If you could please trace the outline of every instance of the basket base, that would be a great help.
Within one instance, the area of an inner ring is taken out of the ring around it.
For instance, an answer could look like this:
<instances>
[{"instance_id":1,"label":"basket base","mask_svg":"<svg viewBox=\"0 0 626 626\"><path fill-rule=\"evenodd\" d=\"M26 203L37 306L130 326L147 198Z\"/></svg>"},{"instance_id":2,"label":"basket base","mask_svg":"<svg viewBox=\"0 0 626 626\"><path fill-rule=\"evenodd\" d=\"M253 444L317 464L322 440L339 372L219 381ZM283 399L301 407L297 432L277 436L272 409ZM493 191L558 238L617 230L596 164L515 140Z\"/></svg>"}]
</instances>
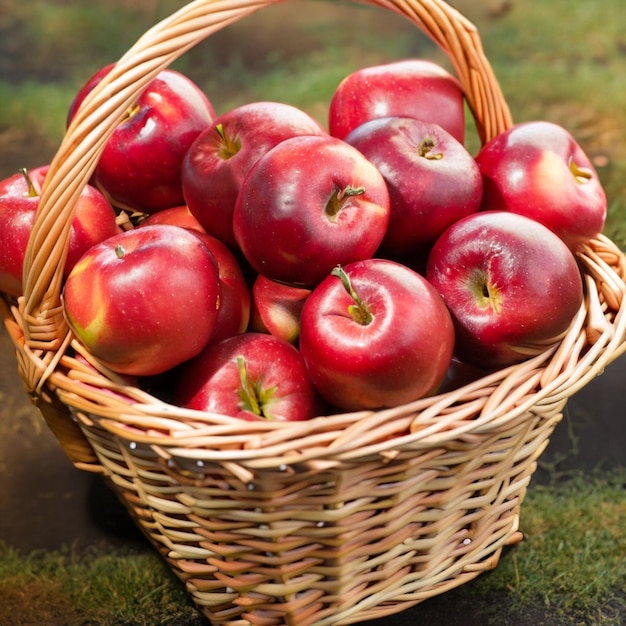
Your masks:
<instances>
[{"instance_id":1,"label":"basket base","mask_svg":"<svg viewBox=\"0 0 626 626\"><path fill-rule=\"evenodd\" d=\"M518 529L519 511L538 458L562 413L542 418L531 413L520 419L512 445L510 432L456 445L431 463L438 469L423 467L433 453L398 455L383 471L372 461L372 479L366 461L342 469L295 477L257 474L254 485L241 485L241 479L207 458L202 464L202 477L192 478L188 470L176 480L176 470L148 446L115 440L93 426L83 428L103 467L111 472L106 481L146 537L185 586L196 606L212 624L227 626L341 626L391 616L466 583L497 566L504 548L522 539ZM294 509L275 507L279 500L288 500L294 484L301 486L300 503L306 503L327 492L337 516L315 524L308 520L327 514L329 501ZM336 502L337 480L346 486L365 484L349 502ZM377 499L363 494L381 492ZM453 464L447 470L440 466L446 462Z\"/></svg>"}]
</instances>

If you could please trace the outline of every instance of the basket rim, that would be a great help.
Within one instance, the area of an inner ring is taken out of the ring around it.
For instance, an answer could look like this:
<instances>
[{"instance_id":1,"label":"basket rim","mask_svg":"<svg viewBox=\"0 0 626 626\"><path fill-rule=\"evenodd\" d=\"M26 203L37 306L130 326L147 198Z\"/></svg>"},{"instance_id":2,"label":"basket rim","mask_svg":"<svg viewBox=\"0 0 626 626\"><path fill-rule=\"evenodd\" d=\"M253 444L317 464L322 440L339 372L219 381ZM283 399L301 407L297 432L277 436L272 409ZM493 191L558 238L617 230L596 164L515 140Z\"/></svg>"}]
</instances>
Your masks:
<instances>
[{"instance_id":1,"label":"basket rim","mask_svg":"<svg viewBox=\"0 0 626 626\"><path fill-rule=\"evenodd\" d=\"M207 459L235 464L253 470L305 463L334 463L355 461L372 455L389 458L408 450L416 451L501 432L534 415L541 417L560 413L568 398L626 351L626 287L623 282L619 308L614 315L606 315L606 297L601 296L596 284L605 285L618 276L608 264L594 279L588 275L585 301L561 342L521 363L498 370L450 391L400 406L376 411L362 411L319 416L303 422L243 421L235 417L212 414L171 405L140 389L129 385L104 368L99 373L67 354L62 355L47 380L48 385L71 412L81 428L101 430L130 446L155 447L163 458ZM582 262L593 268L606 264L590 243L586 253L579 253ZM18 351L25 348L18 322L8 326ZM613 252L626 268L626 260L610 241L603 237L604 253ZM74 341L71 346L98 365L79 343ZM19 319L19 308L13 305L11 314Z\"/></svg>"}]
</instances>

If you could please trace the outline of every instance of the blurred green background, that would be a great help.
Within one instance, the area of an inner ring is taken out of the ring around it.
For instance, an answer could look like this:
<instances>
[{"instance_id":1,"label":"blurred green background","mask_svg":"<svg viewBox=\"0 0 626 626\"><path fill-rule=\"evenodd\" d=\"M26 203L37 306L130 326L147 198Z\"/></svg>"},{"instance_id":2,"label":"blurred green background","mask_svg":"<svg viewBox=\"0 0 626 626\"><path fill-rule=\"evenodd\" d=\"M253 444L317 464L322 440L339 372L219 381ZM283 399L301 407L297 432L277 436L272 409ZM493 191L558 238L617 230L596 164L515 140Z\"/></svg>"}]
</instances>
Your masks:
<instances>
[{"instance_id":1,"label":"blurred green background","mask_svg":"<svg viewBox=\"0 0 626 626\"><path fill-rule=\"evenodd\" d=\"M557 122L569 129L595 162L609 197L610 211L605 233L626 248L626 95L626 41L624 0L482 0L455 0L451 3L477 26L486 51L516 121L541 118ZM358 67L410 56L424 56L447 65L447 58L412 23L390 12L345 2L287 2L262 10L211 36L176 63L176 68L188 74L205 90L219 113L237 104L258 99L281 100L303 108L325 123L328 100L341 78ZM62 137L67 108L76 90L98 67L118 59L148 27L184 4L173 0L0 0L0 176L10 175L19 168L38 165L51 158Z\"/></svg>"}]
</instances>

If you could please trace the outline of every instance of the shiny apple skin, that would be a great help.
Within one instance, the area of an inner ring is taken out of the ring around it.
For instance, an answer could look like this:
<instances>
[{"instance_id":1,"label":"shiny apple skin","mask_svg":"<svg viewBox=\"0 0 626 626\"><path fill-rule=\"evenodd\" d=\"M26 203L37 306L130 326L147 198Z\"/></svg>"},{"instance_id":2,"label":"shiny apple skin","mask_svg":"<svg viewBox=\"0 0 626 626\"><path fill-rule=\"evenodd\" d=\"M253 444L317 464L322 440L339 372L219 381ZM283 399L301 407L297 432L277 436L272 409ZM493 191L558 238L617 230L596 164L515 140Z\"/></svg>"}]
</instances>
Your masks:
<instances>
[{"instance_id":1,"label":"shiny apple skin","mask_svg":"<svg viewBox=\"0 0 626 626\"><path fill-rule=\"evenodd\" d=\"M192 214L186 205L181 205L175 207L169 208L147 216L145 219L139 222L139 226L152 225L159 224L174 225L196 231L197 232L206 233L206 231Z\"/></svg>"},{"instance_id":2,"label":"shiny apple skin","mask_svg":"<svg viewBox=\"0 0 626 626\"><path fill-rule=\"evenodd\" d=\"M582 278L576 259L564 242L544 226L524 216L504 211L489 211L472 215L451 226L437 241L428 259L427 277L441 295L451 313L456 329L456 355L460 360L488 369L519 363L549 347L564 333L579 310L583 300ZM493 294L494 300L487 298L488 293Z\"/></svg>"},{"instance_id":3,"label":"shiny apple skin","mask_svg":"<svg viewBox=\"0 0 626 626\"><path fill-rule=\"evenodd\" d=\"M297 346L300 330L300 315L305 301L311 293L310 289L288 285L271 280L260 274L256 277L251 290L252 302L250 320L250 330L258 332L265 332L277 336Z\"/></svg>"},{"instance_id":4,"label":"shiny apple skin","mask_svg":"<svg viewBox=\"0 0 626 626\"><path fill-rule=\"evenodd\" d=\"M296 107L281 102L259 101L244 104L219 115L210 126L201 133L190 147L183 162L181 174L184 198L190 210L202 225L207 233L218 238L231 247L236 246L233 230L233 215L235 203L244 178L254 163L271 148L284 140L295 136L327 134L320 124L309 115Z\"/></svg>"},{"instance_id":5,"label":"shiny apple skin","mask_svg":"<svg viewBox=\"0 0 626 626\"><path fill-rule=\"evenodd\" d=\"M379 250L379 254L400 259L419 256L426 253L446 228L458 220L479 210L482 198L482 177L475 160L465 147L439 125L413 118L391 117L372 120L356 128L344 140L359 150L379 169L386 181L390 196L391 208L390 223Z\"/></svg>"},{"instance_id":6,"label":"shiny apple skin","mask_svg":"<svg viewBox=\"0 0 626 626\"><path fill-rule=\"evenodd\" d=\"M150 376L162 373L198 354L211 338L215 327L219 308L220 287L217 263L209 250L199 237L187 229L166 225L153 225L126 231L92 247L80 260L69 275L63 290L64 312L70 328L93 355L115 372L137 376Z\"/></svg>"},{"instance_id":7,"label":"shiny apple skin","mask_svg":"<svg viewBox=\"0 0 626 626\"><path fill-rule=\"evenodd\" d=\"M315 391L309 378L302 357L295 347L279 338L268 334L250 332L207 345L199 355L181 367L178 384L175 393L175 403L183 407L230 416L249 421L265 419L276 421L298 421L310 419L314 416L317 404ZM255 413L242 402L242 388L241 375L237 363L238 356L243 359L249 383L261 394L268 394L272 397L260 402L261 413Z\"/></svg>"},{"instance_id":8,"label":"shiny apple skin","mask_svg":"<svg viewBox=\"0 0 626 626\"><path fill-rule=\"evenodd\" d=\"M115 206L134 211L150 213L184 204L180 171L185 154L198 135L212 122L216 115L212 103L203 91L192 81L176 70L167 69L160 72L141 94L107 142L92 177L93 182L110 200ZM113 66L109 65L101 69L87 81L77 94L69 109L68 120L72 119L85 97L111 70Z\"/></svg>"},{"instance_id":9,"label":"shiny apple skin","mask_svg":"<svg viewBox=\"0 0 626 626\"><path fill-rule=\"evenodd\" d=\"M187 205L164 210L151 215L141 223L139 227L156 224L168 224L186 228L196 233L210 250L217 262L220 285L220 304L216 324L211 341L218 341L227 337L244 332L248 328L251 312L251 295L247 280L239 261L232 250L220 240L207 234L197 220L190 212Z\"/></svg>"},{"instance_id":10,"label":"shiny apple skin","mask_svg":"<svg viewBox=\"0 0 626 626\"><path fill-rule=\"evenodd\" d=\"M505 131L483 146L475 158L483 176L484 186L482 208L486 210L507 210L533 219L543 224L563 239L572 250L581 243L597 235L603 230L607 212L607 197L593 164L582 148L569 131L559 125L545 121L530 121L520 123ZM575 176L571 168L571 162L584 170L585 176Z\"/></svg>"},{"instance_id":11,"label":"shiny apple skin","mask_svg":"<svg viewBox=\"0 0 626 626\"><path fill-rule=\"evenodd\" d=\"M445 377L453 355L454 333L452 320L439 294L423 277L399 263L383 259L369 259L344 266L352 286L373 317L371 323L363 324L355 320L349 309L355 302L338 277L331 275L319 284L305 302L301 316L300 349L308 368L310 377L321 396L332 405L344 410L377 409L405 404L435 392Z\"/></svg>"},{"instance_id":12,"label":"shiny apple skin","mask_svg":"<svg viewBox=\"0 0 626 626\"><path fill-rule=\"evenodd\" d=\"M234 232L239 248L255 271L279 282L310 288L319 282L338 264L344 264L373 256L384 236L389 222L390 209L389 194L384 179L376 167L357 150L341 140L331 137L304 136L285 140L260 158L245 178L234 211ZM362 194L345 197L341 206L332 216L326 208L332 197L348 188L363 188Z\"/></svg>"},{"instance_id":13,"label":"shiny apple skin","mask_svg":"<svg viewBox=\"0 0 626 626\"><path fill-rule=\"evenodd\" d=\"M23 267L25 255L40 199L40 192L50 165L43 165L28 170L28 176L39 193L30 196L27 180L22 173L17 173L0 182L0 291L17 297L22 294ZM116 223L116 214L108 200L94 187L87 185L82 191L77 202L70 229L68 251L64 267L65 278L79 259L90 247L118 233L120 230Z\"/></svg>"},{"instance_id":14,"label":"shiny apple skin","mask_svg":"<svg viewBox=\"0 0 626 626\"><path fill-rule=\"evenodd\" d=\"M358 126L372 119L393 116L414 117L418 119L439 124L462 144L465 139L465 115L464 94L459 81L442 66L424 59L405 59L384 64L359 69L344 78L337 87L329 103L328 126L331 135L343 139Z\"/></svg>"}]
</instances>

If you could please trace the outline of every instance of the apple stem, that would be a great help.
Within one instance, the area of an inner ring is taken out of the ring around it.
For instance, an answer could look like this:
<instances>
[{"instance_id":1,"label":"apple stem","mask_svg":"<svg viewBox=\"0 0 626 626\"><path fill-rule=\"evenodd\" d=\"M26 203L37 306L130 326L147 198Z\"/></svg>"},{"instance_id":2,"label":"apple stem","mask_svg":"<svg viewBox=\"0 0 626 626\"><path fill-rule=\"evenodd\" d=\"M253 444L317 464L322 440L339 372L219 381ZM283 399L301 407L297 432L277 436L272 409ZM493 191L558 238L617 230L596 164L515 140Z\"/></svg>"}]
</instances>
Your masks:
<instances>
[{"instance_id":1,"label":"apple stem","mask_svg":"<svg viewBox=\"0 0 626 626\"><path fill-rule=\"evenodd\" d=\"M127 109L126 114L124 119L126 120L131 118L140 111L140 106L137 102Z\"/></svg>"},{"instance_id":2,"label":"apple stem","mask_svg":"<svg viewBox=\"0 0 626 626\"><path fill-rule=\"evenodd\" d=\"M353 288L349 277L343 268L338 264L331 272L332 275L338 277L341 281L344 287L355 303L348 307L348 311L355 321L362 325L367 325L371 323L373 319L373 315L369 311Z\"/></svg>"},{"instance_id":3,"label":"apple stem","mask_svg":"<svg viewBox=\"0 0 626 626\"><path fill-rule=\"evenodd\" d=\"M430 137L425 137L421 142L418 148L418 152L419 156L423 157L429 160L439 160L443 158L443 153L432 153L431 151L435 148L435 144L434 140Z\"/></svg>"},{"instance_id":4,"label":"apple stem","mask_svg":"<svg viewBox=\"0 0 626 626\"><path fill-rule=\"evenodd\" d=\"M246 367L245 359L242 355L238 355L236 361L241 385L238 393L241 401L241 408L266 419L273 419L271 415L265 413L263 407L272 396L276 389L275 387L264 391L260 390L259 386L252 383L249 378Z\"/></svg>"},{"instance_id":5,"label":"apple stem","mask_svg":"<svg viewBox=\"0 0 626 626\"><path fill-rule=\"evenodd\" d=\"M483 309L490 308L496 315L502 311L500 291L495 285L491 284L486 276L482 272L478 271L470 282L470 284L478 305Z\"/></svg>"},{"instance_id":6,"label":"apple stem","mask_svg":"<svg viewBox=\"0 0 626 626\"><path fill-rule=\"evenodd\" d=\"M220 140L220 147L219 154L220 158L227 160L237 154L241 148L241 142L235 138L233 139L227 136L224 130L223 124L219 123L215 126L215 130Z\"/></svg>"},{"instance_id":7,"label":"apple stem","mask_svg":"<svg viewBox=\"0 0 626 626\"><path fill-rule=\"evenodd\" d=\"M125 256L125 251L124 247L120 244L117 244L115 248L115 253L118 259L123 259Z\"/></svg>"},{"instance_id":8,"label":"apple stem","mask_svg":"<svg viewBox=\"0 0 626 626\"><path fill-rule=\"evenodd\" d=\"M589 168L580 167L573 159L570 159L569 166L570 170L578 183L583 184L587 183L593 178L593 174Z\"/></svg>"},{"instance_id":9,"label":"apple stem","mask_svg":"<svg viewBox=\"0 0 626 626\"><path fill-rule=\"evenodd\" d=\"M28 197L38 197L41 191L36 188L34 183L29 175L27 168L21 168L19 171L22 175L26 181L28 186Z\"/></svg>"},{"instance_id":10,"label":"apple stem","mask_svg":"<svg viewBox=\"0 0 626 626\"><path fill-rule=\"evenodd\" d=\"M341 209L345 201L350 197L365 194L365 187L353 187L348 185L343 189L335 188L335 190L329 199L326 206L326 214L334 218Z\"/></svg>"}]
</instances>

